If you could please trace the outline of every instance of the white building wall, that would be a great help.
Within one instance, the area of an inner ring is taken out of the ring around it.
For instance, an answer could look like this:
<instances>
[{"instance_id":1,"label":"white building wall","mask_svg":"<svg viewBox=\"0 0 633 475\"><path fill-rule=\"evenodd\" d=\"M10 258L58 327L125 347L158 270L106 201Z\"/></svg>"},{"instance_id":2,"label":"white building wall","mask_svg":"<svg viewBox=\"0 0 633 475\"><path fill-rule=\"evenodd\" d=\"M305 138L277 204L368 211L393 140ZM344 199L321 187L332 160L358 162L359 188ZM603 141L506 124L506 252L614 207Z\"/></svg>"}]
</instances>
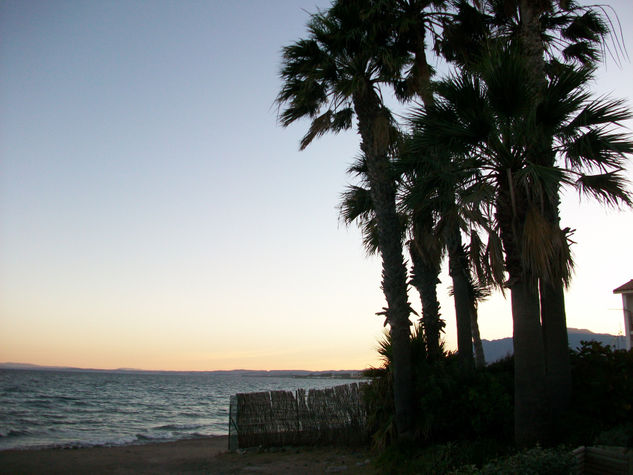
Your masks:
<instances>
[{"instance_id":1,"label":"white building wall","mask_svg":"<svg viewBox=\"0 0 633 475\"><path fill-rule=\"evenodd\" d=\"M625 325L626 349L630 351L633 346L633 293L622 293L623 309Z\"/></svg>"}]
</instances>

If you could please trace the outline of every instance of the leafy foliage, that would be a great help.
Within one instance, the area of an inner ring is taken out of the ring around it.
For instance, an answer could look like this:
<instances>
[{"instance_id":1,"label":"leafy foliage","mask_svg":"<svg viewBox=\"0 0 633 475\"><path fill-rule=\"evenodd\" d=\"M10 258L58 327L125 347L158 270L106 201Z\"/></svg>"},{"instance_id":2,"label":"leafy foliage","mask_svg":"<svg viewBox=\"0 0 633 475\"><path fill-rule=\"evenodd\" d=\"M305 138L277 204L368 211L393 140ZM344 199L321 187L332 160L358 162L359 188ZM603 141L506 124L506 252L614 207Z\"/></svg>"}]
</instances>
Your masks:
<instances>
[{"instance_id":1,"label":"leafy foliage","mask_svg":"<svg viewBox=\"0 0 633 475\"><path fill-rule=\"evenodd\" d=\"M512 439L512 365L506 361L473 371L465 370L453 353L435 361L430 361L425 357L423 335L418 329L413 335L412 348L416 406L416 435L419 442L424 445L459 440L488 439L504 442ZM385 363L382 368L369 370L366 375L374 378L365 394L370 427L375 448L384 448L392 442L392 423L390 395L391 374L389 338L387 334L380 343L379 351Z\"/></svg>"},{"instance_id":2,"label":"leafy foliage","mask_svg":"<svg viewBox=\"0 0 633 475\"><path fill-rule=\"evenodd\" d=\"M538 475L567 475L573 472L575 461L572 453L564 449L543 449L539 447L538 447L512 455L495 461L485 465L481 470L475 473L485 475L507 474ZM455 473L465 473L459 471Z\"/></svg>"},{"instance_id":3,"label":"leafy foliage","mask_svg":"<svg viewBox=\"0 0 633 475\"><path fill-rule=\"evenodd\" d=\"M448 474L466 474L479 473L477 467L482 465L487 461L511 453L511 449L508 445L496 440L480 439L476 440L452 442L428 446L421 448L399 446L390 448L381 455L376 462L379 473L394 474L431 474L435 475Z\"/></svg>"},{"instance_id":4,"label":"leafy foliage","mask_svg":"<svg viewBox=\"0 0 633 475\"><path fill-rule=\"evenodd\" d=\"M569 473L571 458L569 447L600 444L633 447L633 351L615 350L598 342L584 342L579 350L571 352L574 394L571 409L564 420L562 443L567 445L554 449L537 448L508 455L516 449L512 444L513 357L509 357L472 372L465 372L452 354L446 355L439 361L430 363L423 358L414 361L416 384L417 417L415 446L393 445L392 404L390 400L390 359L389 339L387 335L381 342L380 350L385 364L366 373L373 380L365 394L373 436L374 447L383 451L377 463L383 473L444 473L467 474L528 473L532 474Z\"/></svg>"},{"instance_id":5,"label":"leafy foliage","mask_svg":"<svg viewBox=\"0 0 633 475\"><path fill-rule=\"evenodd\" d=\"M435 87L436 97L434 104L419 109L410 116L413 129L410 148L439 158L445 170L450 166L464 177L462 181L484 184L494 193L497 225L517 243L506 250L507 271L512 274L524 273L551 281L557 278L569 282L572 264L568 230L561 230L544 214L543 209L548 202L557 203L559 190L563 186L571 187L606 204L628 206L632 204L623 171L628 155L633 152L633 143L630 137L613 130L632 115L619 100L594 99L585 91L595 71L587 67L559 65L551 70L538 107L534 107L534 91L522 84L529 71L521 50L503 43L490 45L490 54L483 56L471 70L464 70L437 83ZM536 163L532 158L531 148L534 141L546 141L545 137L551 137L552 163ZM430 174L427 180L439 180L443 175L424 165Z\"/></svg>"},{"instance_id":6,"label":"leafy foliage","mask_svg":"<svg viewBox=\"0 0 633 475\"><path fill-rule=\"evenodd\" d=\"M568 423L572 442L579 444L591 444L603 432L622 426L619 430L625 432L633 427L633 351L615 350L612 347L593 342L582 342L582 346L577 352L573 352L571 358L573 383L572 407ZM626 444L630 446L632 441L630 435Z\"/></svg>"}]
</instances>

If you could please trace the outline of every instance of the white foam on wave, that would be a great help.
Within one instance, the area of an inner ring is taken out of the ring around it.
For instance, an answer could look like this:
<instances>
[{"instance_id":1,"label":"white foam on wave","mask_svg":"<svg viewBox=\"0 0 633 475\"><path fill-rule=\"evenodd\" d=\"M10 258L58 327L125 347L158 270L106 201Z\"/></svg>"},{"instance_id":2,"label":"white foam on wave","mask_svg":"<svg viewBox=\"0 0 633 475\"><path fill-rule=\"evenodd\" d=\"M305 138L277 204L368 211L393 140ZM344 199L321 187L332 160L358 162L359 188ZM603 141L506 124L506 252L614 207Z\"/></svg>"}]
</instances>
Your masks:
<instances>
[{"instance_id":1,"label":"white foam on wave","mask_svg":"<svg viewBox=\"0 0 633 475\"><path fill-rule=\"evenodd\" d=\"M154 427L153 430L178 430L178 431L199 429L207 426L207 424L185 424L174 423L170 424L167 424Z\"/></svg>"},{"instance_id":2,"label":"white foam on wave","mask_svg":"<svg viewBox=\"0 0 633 475\"><path fill-rule=\"evenodd\" d=\"M149 431L142 433L136 434L137 439L141 441L146 441L167 440L171 440L171 439L175 440L177 439L171 431L164 432Z\"/></svg>"}]
</instances>

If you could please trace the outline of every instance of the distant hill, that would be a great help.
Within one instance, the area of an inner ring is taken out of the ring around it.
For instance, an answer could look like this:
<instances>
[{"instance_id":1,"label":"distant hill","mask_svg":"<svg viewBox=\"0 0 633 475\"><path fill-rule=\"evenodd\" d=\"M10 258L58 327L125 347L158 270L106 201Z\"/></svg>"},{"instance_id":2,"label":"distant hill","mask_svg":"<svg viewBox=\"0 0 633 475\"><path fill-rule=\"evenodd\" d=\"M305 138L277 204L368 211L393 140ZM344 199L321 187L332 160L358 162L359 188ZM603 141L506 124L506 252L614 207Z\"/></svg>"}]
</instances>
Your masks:
<instances>
[{"instance_id":1,"label":"distant hill","mask_svg":"<svg viewBox=\"0 0 633 475\"><path fill-rule=\"evenodd\" d=\"M21 363L6 362L0 364L0 369L14 369L52 371L127 373L158 373L179 374L196 373L223 374L239 375L246 377L276 377L350 379L362 377L360 370L343 370L321 371L293 370L249 370L243 369L211 371L156 371L124 368L114 369L97 369L51 366L43 366ZM580 348L580 341L597 341L605 345L610 345L617 349L625 349L624 337L615 335L594 333L586 329L568 328L569 346L574 349ZM511 337L494 340L482 340L486 363L495 362L513 353L513 343Z\"/></svg>"},{"instance_id":2,"label":"distant hill","mask_svg":"<svg viewBox=\"0 0 633 475\"><path fill-rule=\"evenodd\" d=\"M605 345L610 345L617 349L621 349L625 348L624 337L615 335L594 333L585 329L579 329L569 328L568 333L569 347L575 349L579 348L581 341L597 341ZM482 340L485 358L487 363L495 362L509 355L513 354L513 345L512 338L504 338L496 340Z\"/></svg>"},{"instance_id":3,"label":"distant hill","mask_svg":"<svg viewBox=\"0 0 633 475\"><path fill-rule=\"evenodd\" d=\"M6 362L0 364L0 369L25 370L79 372L117 373L152 374L219 374L236 375L246 377L281 377L304 378L341 379L354 379L363 377L360 370L338 370L318 371L296 370L246 370L242 369L234 370L202 371L169 371L133 369L128 368L110 369L100 369L69 367L55 366L44 366L22 363Z\"/></svg>"},{"instance_id":4,"label":"distant hill","mask_svg":"<svg viewBox=\"0 0 633 475\"><path fill-rule=\"evenodd\" d=\"M40 366L32 364L31 364L7 362L5 363L0 363L0 368L5 369L36 369L41 368Z\"/></svg>"}]
</instances>

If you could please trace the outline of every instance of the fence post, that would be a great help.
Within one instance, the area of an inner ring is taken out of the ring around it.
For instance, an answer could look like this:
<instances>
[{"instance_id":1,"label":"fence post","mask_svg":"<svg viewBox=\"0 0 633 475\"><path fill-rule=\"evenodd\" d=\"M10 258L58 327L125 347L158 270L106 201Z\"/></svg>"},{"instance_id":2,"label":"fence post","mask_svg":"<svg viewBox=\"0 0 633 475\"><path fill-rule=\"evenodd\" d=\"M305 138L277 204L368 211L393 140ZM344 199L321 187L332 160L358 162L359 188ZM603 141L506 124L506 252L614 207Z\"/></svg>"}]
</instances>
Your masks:
<instances>
[{"instance_id":1,"label":"fence post","mask_svg":"<svg viewBox=\"0 0 633 475\"><path fill-rule=\"evenodd\" d=\"M228 447L229 451L234 451L238 449L238 433L239 429L237 425L237 397L234 395L230 396L229 421L229 434Z\"/></svg>"}]
</instances>

